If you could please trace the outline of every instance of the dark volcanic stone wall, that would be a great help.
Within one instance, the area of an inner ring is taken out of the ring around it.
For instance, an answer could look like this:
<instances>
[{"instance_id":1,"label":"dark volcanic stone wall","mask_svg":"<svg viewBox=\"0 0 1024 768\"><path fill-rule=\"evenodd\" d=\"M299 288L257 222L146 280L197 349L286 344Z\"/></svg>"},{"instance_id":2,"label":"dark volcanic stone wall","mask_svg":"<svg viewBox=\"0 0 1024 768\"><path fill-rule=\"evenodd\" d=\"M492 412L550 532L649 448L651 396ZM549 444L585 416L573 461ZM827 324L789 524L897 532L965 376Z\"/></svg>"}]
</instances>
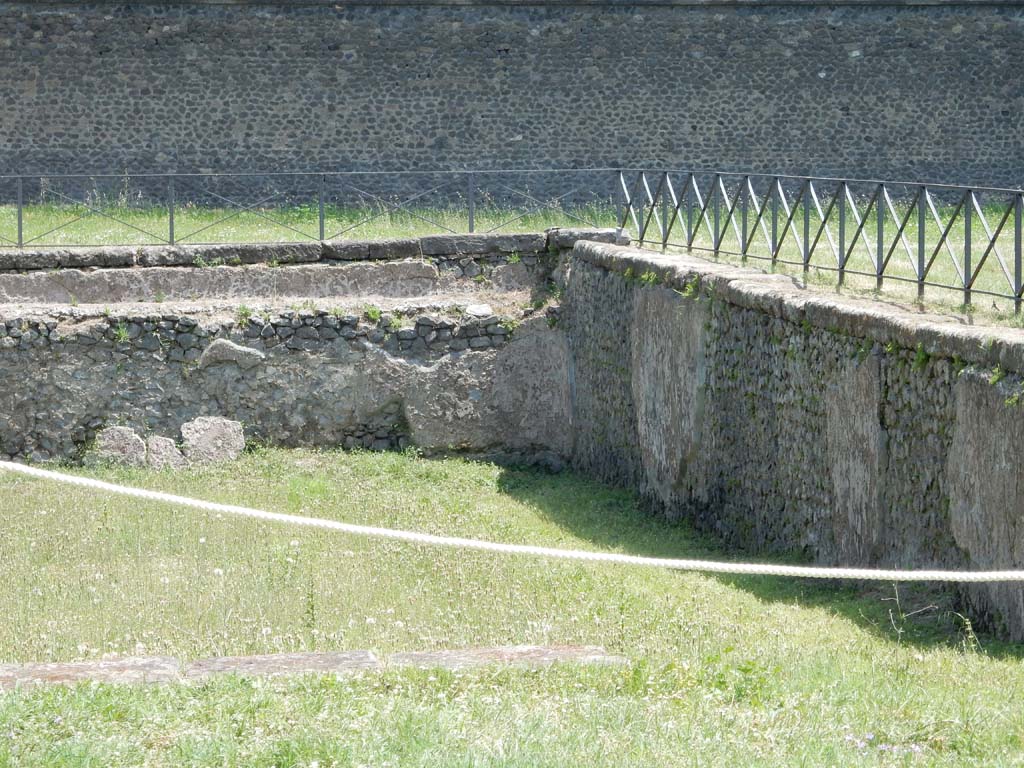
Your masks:
<instances>
[{"instance_id":1,"label":"dark volcanic stone wall","mask_svg":"<svg viewBox=\"0 0 1024 768\"><path fill-rule=\"evenodd\" d=\"M1024 136L1018 125L1024 102L1018 57L1024 46L1024 9L1013 4L843 5L580 3L350 4L253 2L227 3L0 3L0 170L34 173L164 170L404 169L657 165L1014 185L1024 182Z\"/></svg>"}]
</instances>

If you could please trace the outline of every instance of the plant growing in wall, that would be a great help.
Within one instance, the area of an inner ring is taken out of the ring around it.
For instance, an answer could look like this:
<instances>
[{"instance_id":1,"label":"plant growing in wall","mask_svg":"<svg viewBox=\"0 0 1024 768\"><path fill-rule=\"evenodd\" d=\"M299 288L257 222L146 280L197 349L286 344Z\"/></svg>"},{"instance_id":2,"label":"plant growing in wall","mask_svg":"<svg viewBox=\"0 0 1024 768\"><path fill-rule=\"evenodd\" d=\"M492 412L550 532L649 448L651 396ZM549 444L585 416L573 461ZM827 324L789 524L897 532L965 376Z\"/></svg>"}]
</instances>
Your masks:
<instances>
[{"instance_id":1,"label":"plant growing in wall","mask_svg":"<svg viewBox=\"0 0 1024 768\"><path fill-rule=\"evenodd\" d=\"M922 371L927 365L930 360L930 355L925 349L923 343L918 343L916 347L914 360L912 368L916 371Z\"/></svg>"},{"instance_id":2,"label":"plant growing in wall","mask_svg":"<svg viewBox=\"0 0 1024 768\"><path fill-rule=\"evenodd\" d=\"M241 327L247 326L253 316L253 310L244 303L237 308L235 317L237 325Z\"/></svg>"}]
</instances>

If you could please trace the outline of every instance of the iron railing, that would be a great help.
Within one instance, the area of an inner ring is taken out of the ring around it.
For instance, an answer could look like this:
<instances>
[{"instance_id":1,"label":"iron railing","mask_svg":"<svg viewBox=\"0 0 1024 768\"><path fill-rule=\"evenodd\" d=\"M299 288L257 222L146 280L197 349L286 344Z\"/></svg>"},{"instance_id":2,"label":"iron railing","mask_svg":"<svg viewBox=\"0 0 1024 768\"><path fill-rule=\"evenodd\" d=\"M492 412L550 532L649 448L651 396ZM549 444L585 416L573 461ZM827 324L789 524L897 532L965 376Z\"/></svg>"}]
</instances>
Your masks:
<instances>
[{"instance_id":1,"label":"iron railing","mask_svg":"<svg viewBox=\"0 0 1024 768\"><path fill-rule=\"evenodd\" d=\"M960 292L964 305L969 307L977 294L1012 300L1016 313L1021 311L1024 283L1022 271L1022 218L1024 190L869 180L714 172L625 170L619 173L619 228L631 228L641 245L701 251L716 257L722 255L835 273L839 286L852 274L873 280L876 291L888 280L914 284L921 299L927 286Z\"/></svg>"},{"instance_id":2,"label":"iron railing","mask_svg":"<svg viewBox=\"0 0 1024 768\"><path fill-rule=\"evenodd\" d=\"M392 226L397 217L416 233L503 232L545 216L562 225L615 226L612 191L617 170L611 169L348 172L0 175L0 247L29 247L162 244L204 244L252 239L291 242L358 237L374 225L383 225L385 234L401 234L401 228ZM602 202L595 198L595 190L607 196Z\"/></svg>"},{"instance_id":3,"label":"iron railing","mask_svg":"<svg viewBox=\"0 0 1024 768\"><path fill-rule=\"evenodd\" d=\"M839 286L856 278L880 290L886 281L915 285L920 298L927 287L956 291L969 306L979 294L1010 300L1018 313L1024 304L1024 272L1022 268L1023 190L909 182L702 171L587 168L583 169L129 174L0 175L0 247L171 244L253 241L293 242L407 234L508 231L512 228L569 225L623 228L641 245L762 261L781 268L834 273Z\"/></svg>"}]
</instances>

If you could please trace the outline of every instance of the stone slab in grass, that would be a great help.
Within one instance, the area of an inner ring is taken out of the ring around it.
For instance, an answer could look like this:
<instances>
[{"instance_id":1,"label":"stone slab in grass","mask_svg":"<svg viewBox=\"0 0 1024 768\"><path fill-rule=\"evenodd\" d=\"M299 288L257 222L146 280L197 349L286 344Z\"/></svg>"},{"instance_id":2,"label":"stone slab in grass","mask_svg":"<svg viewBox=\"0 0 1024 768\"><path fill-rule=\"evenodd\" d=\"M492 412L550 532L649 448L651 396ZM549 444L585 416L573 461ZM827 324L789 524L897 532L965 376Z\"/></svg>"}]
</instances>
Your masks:
<instances>
[{"instance_id":1,"label":"stone slab in grass","mask_svg":"<svg viewBox=\"0 0 1024 768\"><path fill-rule=\"evenodd\" d=\"M559 663L625 664L627 660L623 657L606 653L603 648L592 646L547 647L543 646L513 646L506 647L399 653L388 657L388 664L392 666L408 666L425 669L430 668L461 669L490 665L501 665L530 668L540 668Z\"/></svg>"},{"instance_id":2,"label":"stone slab in grass","mask_svg":"<svg viewBox=\"0 0 1024 768\"><path fill-rule=\"evenodd\" d=\"M181 675L181 665L177 659L168 657L133 657L123 659L58 663L39 663L19 665L0 665L0 690L12 690L16 688L58 684L71 685L81 682L91 681L117 684L171 682L179 680Z\"/></svg>"},{"instance_id":3,"label":"stone slab in grass","mask_svg":"<svg viewBox=\"0 0 1024 768\"><path fill-rule=\"evenodd\" d=\"M399 653L389 656L385 665L371 651L312 652L207 658L185 664L172 657L133 657L121 659L56 663L33 663L17 665L0 665L0 691L48 685L72 685L83 682L119 684L155 683L205 680L215 676L233 674L248 677L271 677L289 675L318 674L340 675L382 670L386 667L439 668L457 670L493 665L532 669L543 668L559 663L624 665L627 661L624 657L606 653L603 648L592 646L511 646L505 647Z\"/></svg>"},{"instance_id":4,"label":"stone slab in grass","mask_svg":"<svg viewBox=\"0 0 1024 768\"><path fill-rule=\"evenodd\" d=\"M245 447L243 427L239 422L219 417L200 417L182 425L181 430L184 456L192 463L201 464L234 460L241 454Z\"/></svg>"},{"instance_id":5,"label":"stone slab in grass","mask_svg":"<svg viewBox=\"0 0 1024 768\"><path fill-rule=\"evenodd\" d=\"M234 674L248 676L267 676L313 674L340 674L382 669L376 656L368 651L288 653L251 656L222 657L199 660L189 664L184 673L188 679L204 679L221 674Z\"/></svg>"},{"instance_id":6,"label":"stone slab in grass","mask_svg":"<svg viewBox=\"0 0 1024 768\"><path fill-rule=\"evenodd\" d=\"M146 444L130 427L114 426L103 429L97 433L93 449L87 458L90 463L98 463L109 462L131 466L144 466L146 462Z\"/></svg>"},{"instance_id":7,"label":"stone slab in grass","mask_svg":"<svg viewBox=\"0 0 1024 768\"><path fill-rule=\"evenodd\" d=\"M159 436L151 436L146 441L148 466L157 469L185 469L188 463L172 439Z\"/></svg>"}]
</instances>

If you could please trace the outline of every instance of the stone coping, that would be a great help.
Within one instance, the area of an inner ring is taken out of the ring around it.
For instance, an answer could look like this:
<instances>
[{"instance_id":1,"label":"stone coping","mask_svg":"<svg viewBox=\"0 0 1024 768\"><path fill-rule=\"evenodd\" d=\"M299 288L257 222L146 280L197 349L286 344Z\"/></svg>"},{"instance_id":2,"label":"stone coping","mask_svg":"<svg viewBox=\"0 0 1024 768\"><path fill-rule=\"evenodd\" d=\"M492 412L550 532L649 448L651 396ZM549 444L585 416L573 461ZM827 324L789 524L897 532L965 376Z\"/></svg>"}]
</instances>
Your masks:
<instances>
[{"instance_id":1,"label":"stone coping","mask_svg":"<svg viewBox=\"0 0 1024 768\"><path fill-rule=\"evenodd\" d=\"M150 267L193 267L261 265L283 266L324 262L387 261L415 258L434 259L493 256L533 255L572 248L576 241L583 239L616 243L629 242L614 229L584 228L553 228L541 233L509 234L453 234L370 241L315 241L300 243L249 243L74 247L51 247L36 249L0 248L0 272L28 272L44 270Z\"/></svg>"},{"instance_id":2,"label":"stone coping","mask_svg":"<svg viewBox=\"0 0 1024 768\"><path fill-rule=\"evenodd\" d=\"M792 277L779 274L769 274L739 266L715 263L687 254L665 254L628 247L588 242L578 242L571 257L622 274L638 280L648 272L656 277L652 282L669 286L677 290L693 289L696 280L699 284L701 296L710 296L737 306L755 310L799 324L805 323L837 333L910 349L922 348L930 356L958 358L964 362L1024 373L1024 331L1001 326L963 325L948 317L915 312L893 305L861 298L830 294L798 286Z\"/></svg>"},{"instance_id":3,"label":"stone coping","mask_svg":"<svg viewBox=\"0 0 1024 768\"><path fill-rule=\"evenodd\" d=\"M197 682L224 675L252 677L274 677L286 675L325 674L335 675L380 672L390 668L434 669L460 670L498 665L529 669L539 669L562 663L620 665L628 661L623 657L607 653L603 648L592 646L520 646L397 653L383 659L370 651L306 652L208 658L189 662L166 656L136 657L90 661L14 664L0 664L0 692L51 685L73 685L85 682L119 684Z\"/></svg>"},{"instance_id":4,"label":"stone coping","mask_svg":"<svg viewBox=\"0 0 1024 768\"><path fill-rule=\"evenodd\" d=\"M239 318L239 306L245 306L251 316L258 318L275 315L294 316L320 316L346 314L362 316L373 309L402 319L427 314L450 317L496 315L501 319L528 314L520 305L530 297L526 292L502 292L492 291L462 295L393 297L375 295L318 297L314 302L315 307L295 306L302 298L295 296L268 297L255 295L238 298L199 301L133 302L73 305L37 304L0 304L0 323L22 320L26 323L53 321L70 324L102 320L108 323L135 322L157 319L179 320L186 317L201 323L221 324Z\"/></svg>"}]
</instances>

